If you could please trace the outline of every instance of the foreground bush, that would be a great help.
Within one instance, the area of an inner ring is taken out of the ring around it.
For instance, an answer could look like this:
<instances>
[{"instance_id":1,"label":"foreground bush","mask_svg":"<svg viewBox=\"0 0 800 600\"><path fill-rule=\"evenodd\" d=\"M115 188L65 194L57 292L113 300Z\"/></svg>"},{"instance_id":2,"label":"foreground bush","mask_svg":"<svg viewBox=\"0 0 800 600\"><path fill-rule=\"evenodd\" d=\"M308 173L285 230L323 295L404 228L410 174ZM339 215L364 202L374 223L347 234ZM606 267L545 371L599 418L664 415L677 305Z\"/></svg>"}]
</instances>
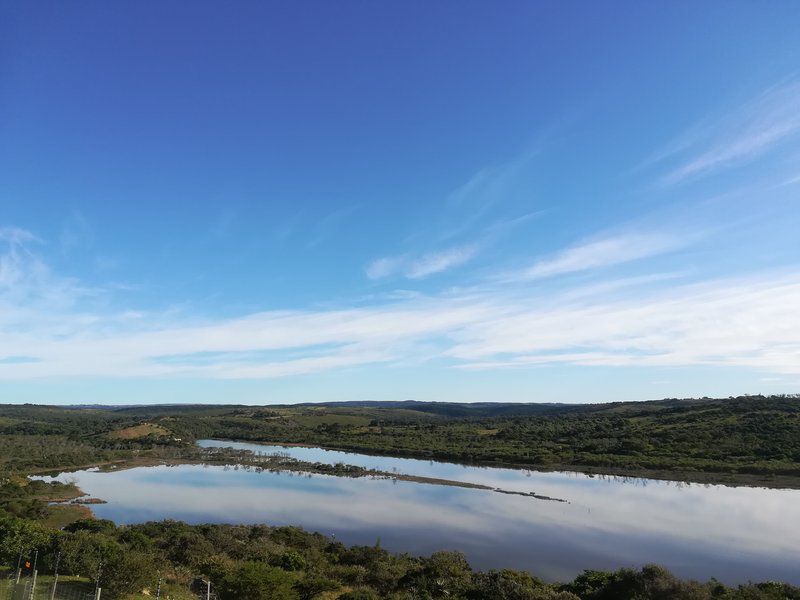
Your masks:
<instances>
[{"instance_id":1,"label":"foreground bush","mask_svg":"<svg viewBox=\"0 0 800 600\"><path fill-rule=\"evenodd\" d=\"M347 547L317 533L309 533L297 527L207 525L191 526L181 522L165 521L117 528L111 521L80 520L62 531L48 529L31 520L0 516L0 558L7 567L15 567L21 545L31 551L33 542L39 551L40 573L50 573L56 556L60 556L60 573L81 576L93 580L99 574L104 600L124 600L146 589L153 590L159 577L188 589L193 581L210 580L220 600L378 600L432 600L439 599L468 600L800 600L800 588L783 583L767 582L730 587L713 580L705 583L681 580L662 567L650 565L637 569L625 568L613 572L586 571L566 584L548 584L526 572L510 570L475 572L460 552L437 552L428 557L391 554L378 545Z\"/></svg>"}]
</instances>

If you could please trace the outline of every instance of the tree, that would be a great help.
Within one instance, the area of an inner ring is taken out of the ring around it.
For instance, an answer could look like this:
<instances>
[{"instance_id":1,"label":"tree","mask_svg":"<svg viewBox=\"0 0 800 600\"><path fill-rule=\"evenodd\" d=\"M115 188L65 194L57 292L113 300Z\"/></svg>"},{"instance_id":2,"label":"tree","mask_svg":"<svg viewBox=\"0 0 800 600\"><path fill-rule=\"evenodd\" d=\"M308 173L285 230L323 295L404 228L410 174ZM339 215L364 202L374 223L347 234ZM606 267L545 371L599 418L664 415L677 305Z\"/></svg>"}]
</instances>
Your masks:
<instances>
[{"instance_id":1,"label":"tree","mask_svg":"<svg viewBox=\"0 0 800 600\"><path fill-rule=\"evenodd\" d=\"M253 600L299 600L299 595L293 588L294 578L288 573L281 569L258 562L244 562L231 572L226 573L217 584L218 594L221 600L240 600L244 599Z\"/></svg>"},{"instance_id":2,"label":"tree","mask_svg":"<svg viewBox=\"0 0 800 600\"><path fill-rule=\"evenodd\" d=\"M294 585L295 589L298 593L301 600L312 600L324 592L338 590L341 586L334 580L324 577L316 575L312 575L305 578Z\"/></svg>"},{"instance_id":3,"label":"tree","mask_svg":"<svg viewBox=\"0 0 800 600\"><path fill-rule=\"evenodd\" d=\"M21 552L25 554L35 549L42 550L50 546L55 532L49 531L39 524L35 522L12 517L0 519L0 558L6 563L15 562Z\"/></svg>"},{"instance_id":4,"label":"tree","mask_svg":"<svg viewBox=\"0 0 800 600\"><path fill-rule=\"evenodd\" d=\"M282 553L276 557L273 564L287 571L298 571L303 570L306 566L306 559L298 552L289 550Z\"/></svg>"},{"instance_id":5,"label":"tree","mask_svg":"<svg viewBox=\"0 0 800 600\"><path fill-rule=\"evenodd\" d=\"M338 600L379 600L379 596L371 590L365 588L363 589L353 590L344 594L339 596Z\"/></svg>"},{"instance_id":6,"label":"tree","mask_svg":"<svg viewBox=\"0 0 800 600\"><path fill-rule=\"evenodd\" d=\"M119 545L113 540L103 534L91 532L86 530L80 530L64 536L61 542L62 562L62 570L66 573L94 578L100 573L101 566L107 564L120 550Z\"/></svg>"},{"instance_id":7,"label":"tree","mask_svg":"<svg viewBox=\"0 0 800 600\"><path fill-rule=\"evenodd\" d=\"M145 588L155 583L157 576L156 564L153 556L144 552L133 550L120 550L109 557L103 565L100 583L103 590L103 597L109 599L124 598Z\"/></svg>"},{"instance_id":8,"label":"tree","mask_svg":"<svg viewBox=\"0 0 800 600\"><path fill-rule=\"evenodd\" d=\"M473 587L467 595L468 598L476 600L486 598L490 598L498 600L533 600L539 598L541 594L551 592L542 582L525 572L520 572L508 570L492 571L485 573L476 573L473 579Z\"/></svg>"}]
</instances>

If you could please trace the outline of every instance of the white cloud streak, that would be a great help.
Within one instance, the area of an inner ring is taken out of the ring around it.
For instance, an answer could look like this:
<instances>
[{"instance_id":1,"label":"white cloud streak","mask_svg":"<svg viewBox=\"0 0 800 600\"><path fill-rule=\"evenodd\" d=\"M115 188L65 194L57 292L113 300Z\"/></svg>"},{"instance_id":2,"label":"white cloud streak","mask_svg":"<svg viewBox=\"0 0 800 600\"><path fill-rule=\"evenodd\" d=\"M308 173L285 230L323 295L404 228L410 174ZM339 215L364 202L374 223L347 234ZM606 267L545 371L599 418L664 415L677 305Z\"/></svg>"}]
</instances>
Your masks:
<instances>
[{"instance_id":1,"label":"white cloud streak","mask_svg":"<svg viewBox=\"0 0 800 600\"><path fill-rule=\"evenodd\" d=\"M667 184L673 184L752 160L767 152L800 133L800 81L792 80L772 87L748 102L724 115L715 122L693 127L690 131L671 143L654 158L649 159L648 164L674 160L678 161L678 166L673 168L662 180Z\"/></svg>"},{"instance_id":2,"label":"white cloud streak","mask_svg":"<svg viewBox=\"0 0 800 600\"><path fill-rule=\"evenodd\" d=\"M524 279L538 279L616 265L654 256L679 249L687 244L686 238L664 233L654 232L646 234L621 234L583 243L567 249L550 258L539 261L518 275Z\"/></svg>"},{"instance_id":3,"label":"white cloud streak","mask_svg":"<svg viewBox=\"0 0 800 600\"><path fill-rule=\"evenodd\" d=\"M376 364L398 364L421 355L451 362L454 367L473 369L531 368L543 364L614 366L674 366L707 365L757 369L768 373L800 375L800 271L757 277L713 280L701 285L680 284L667 277L660 279L675 285L653 287L653 277L624 280L625 298L606 292L581 293L581 288L571 288L554 294L541 291L540 286L488 284L466 291L430 296L414 295L388 300L375 300L371 305L352 308L260 312L231 319L211 319L201 323L180 314L159 320L131 308L108 314L78 308L89 293L70 280L57 277L25 246L33 237L3 230L8 249L0 256L3 272L0 288L0 379L19 380L58 377L158 377L267 378L292 376ZM541 271L561 271L581 263L571 258ZM606 290L615 290L614 282L607 282Z\"/></svg>"},{"instance_id":4,"label":"white cloud streak","mask_svg":"<svg viewBox=\"0 0 800 600\"><path fill-rule=\"evenodd\" d=\"M705 365L745 367L788 373L800 373L800 315L794 308L800 300L800 274L788 276L759 279L721 280L702 285L682 286L662 295L651 295L621 302L583 303L557 309L515 312L474 326L463 332L461 339L447 354L464 361L464 368L519 367L551 363L562 363L602 366L672 366Z\"/></svg>"},{"instance_id":5,"label":"white cloud streak","mask_svg":"<svg viewBox=\"0 0 800 600\"><path fill-rule=\"evenodd\" d=\"M431 253L424 255L409 265L405 275L411 279L417 279L422 278L445 271L464 264L476 256L478 249L477 245L468 245L466 246L454 247L441 252Z\"/></svg>"},{"instance_id":6,"label":"white cloud streak","mask_svg":"<svg viewBox=\"0 0 800 600\"><path fill-rule=\"evenodd\" d=\"M479 244L468 244L470 245L457 246L415 257L408 255L403 255L384 257L375 260L368 265L365 271L369 279L376 280L399 275L409 279L422 279L451 269L465 264L477 256L479 249Z\"/></svg>"},{"instance_id":7,"label":"white cloud streak","mask_svg":"<svg viewBox=\"0 0 800 600\"><path fill-rule=\"evenodd\" d=\"M365 270L367 277L372 280L382 279L394 275L403 265L408 258L404 255L398 256L382 257L375 260L370 263Z\"/></svg>"}]
</instances>

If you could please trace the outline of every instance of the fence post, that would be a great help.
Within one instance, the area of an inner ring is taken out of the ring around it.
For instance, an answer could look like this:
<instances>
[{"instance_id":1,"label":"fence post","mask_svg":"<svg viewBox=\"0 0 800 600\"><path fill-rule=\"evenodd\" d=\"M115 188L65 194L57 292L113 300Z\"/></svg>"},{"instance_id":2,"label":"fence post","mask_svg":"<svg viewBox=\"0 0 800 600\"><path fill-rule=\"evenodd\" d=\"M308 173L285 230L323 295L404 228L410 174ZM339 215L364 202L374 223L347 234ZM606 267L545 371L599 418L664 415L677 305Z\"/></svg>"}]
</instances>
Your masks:
<instances>
[{"instance_id":1,"label":"fence post","mask_svg":"<svg viewBox=\"0 0 800 600\"><path fill-rule=\"evenodd\" d=\"M15 584L19 584L20 579L21 575L21 567L23 550L21 547L19 554L16 575L15 580Z\"/></svg>"},{"instance_id":2,"label":"fence post","mask_svg":"<svg viewBox=\"0 0 800 600\"><path fill-rule=\"evenodd\" d=\"M53 582L50 596L50 600L55 600L56 593L58 580L58 570L60 561L61 553L57 552L54 568Z\"/></svg>"},{"instance_id":3,"label":"fence post","mask_svg":"<svg viewBox=\"0 0 800 600\"><path fill-rule=\"evenodd\" d=\"M35 568L32 573L31 588L29 599L34 600L35 588L36 588L37 578L38 571Z\"/></svg>"},{"instance_id":4,"label":"fence post","mask_svg":"<svg viewBox=\"0 0 800 600\"><path fill-rule=\"evenodd\" d=\"M100 582L102 572L103 564L102 562L99 562L97 574L95 580L95 596L94 600L100 600L101 591Z\"/></svg>"},{"instance_id":5,"label":"fence post","mask_svg":"<svg viewBox=\"0 0 800 600\"><path fill-rule=\"evenodd\" d=\"M38 561L38 548L35 553L32 571L31 591L30 592L29 600L34 600L34 598L38 569L37 571Z\"/></svg>"}]
</instances>

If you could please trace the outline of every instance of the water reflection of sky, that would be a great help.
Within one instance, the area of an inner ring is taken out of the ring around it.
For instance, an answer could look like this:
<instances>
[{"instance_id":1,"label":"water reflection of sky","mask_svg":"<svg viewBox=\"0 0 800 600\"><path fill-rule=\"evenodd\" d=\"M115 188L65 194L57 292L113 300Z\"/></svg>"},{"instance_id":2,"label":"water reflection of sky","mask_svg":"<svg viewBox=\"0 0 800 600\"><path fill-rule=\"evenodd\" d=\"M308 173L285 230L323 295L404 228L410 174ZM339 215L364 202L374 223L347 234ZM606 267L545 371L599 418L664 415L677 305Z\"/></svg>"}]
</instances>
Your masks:
<instances>
[{"instance_id":1,"label":"water reflection of sky","mask_svg":"<svg viewBox=\"0 0 800 600\"><path fill-rule=\"evenodd\" d=\"M584 568L614 568L651 562L661 563L683 576L705 579L714 576L727 582L779 579L800 583L797 552L800 547L800 491L694 485L684 486L645 480L636 485L563 473L526 473L507 469L487 469L442 463L324 451L319 449L258 447L267 452L278 449L305 460L348 463L411 474L468 481L569 499L567 504L477 490L406 482L250 471L246 469L193 465L141 468L108 473L85 471L58 476L63 480L73 476L84 491L109 503L92 507L98 517L125 523L172 518L194 523L207 522L294 524L335 536L346 543L373 543L378 539L389 550L426 554L443 548L465 551L474 565L483 568L508 567L527 569L547 579L568 579Z\"/></svg>"}]
</instances>

